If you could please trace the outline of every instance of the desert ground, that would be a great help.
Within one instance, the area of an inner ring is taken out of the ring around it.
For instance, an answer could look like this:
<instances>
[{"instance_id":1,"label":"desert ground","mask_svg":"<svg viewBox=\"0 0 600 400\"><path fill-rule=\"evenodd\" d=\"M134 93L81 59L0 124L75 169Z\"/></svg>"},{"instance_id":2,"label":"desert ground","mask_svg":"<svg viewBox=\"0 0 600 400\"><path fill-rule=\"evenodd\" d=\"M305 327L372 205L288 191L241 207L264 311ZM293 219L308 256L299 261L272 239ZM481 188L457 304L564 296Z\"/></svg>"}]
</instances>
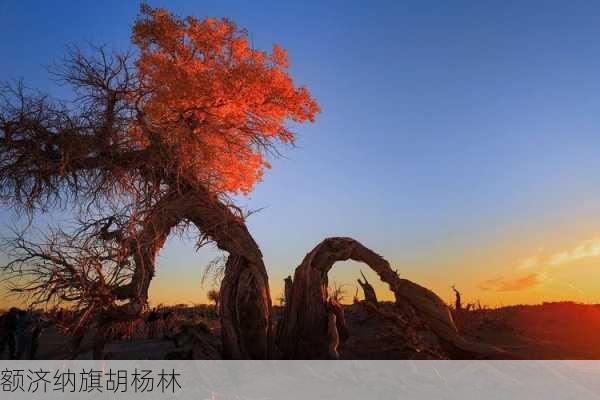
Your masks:
<instances>
[{"instance_id":1,"label":"desert ground","mask_svg":"<svg viewBox=\"0 0 600 400\"><path fill-rule=\"evenodd\" d=\"M507 351L513 358L532 359L600 359L600 304L581 304L569 302L559 302L536 305L521 305L496 308L479 308L452 312L459 331L471 341L493 345ZM193 307L182 306L163 308L162 312L169 312L169 322L157 321L152 329L148 321L140 320L130 326L124 325L114 327L113 339L107 345L104 352L106 358L117 359L135 359L204 358L202 354L193 353L194 341L185 327L192 327L195 332L201 327L203 341L208 342L218 350L220 345L220 331L218 315L213 306L202 305ZM340 343L339 353L342 359L411 359L434 358L463 358L456 355L435 352L437 346L435 337L421 337L435 353L416 351L408 345L404 334L398 326L378 314L371 314L363 302L343 306L348 334L348 339ZM38 359L62 359L68 356L68 337L53 324L44 329L39 339ZM92 351L80 353L78 358L85 359L92 358ZM394 308L392 303L380 303L380 308ZM275 308L275 318L281 315L281 309ZM9 358L7 349L0 356L4 359ZM87 334L83 346L88 339L92 336ZM427 332L418 332L422 336Z\"/></svg>"}]
</instances>

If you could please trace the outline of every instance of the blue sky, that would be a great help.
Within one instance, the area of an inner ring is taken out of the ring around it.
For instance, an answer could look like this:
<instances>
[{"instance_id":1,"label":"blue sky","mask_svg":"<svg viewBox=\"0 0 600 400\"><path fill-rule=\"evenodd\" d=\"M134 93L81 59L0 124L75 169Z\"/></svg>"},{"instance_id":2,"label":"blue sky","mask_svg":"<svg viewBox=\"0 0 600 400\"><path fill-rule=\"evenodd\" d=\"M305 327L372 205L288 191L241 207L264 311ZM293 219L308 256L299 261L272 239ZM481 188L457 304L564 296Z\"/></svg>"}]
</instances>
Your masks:
<instances>
[{"instance_id":1,"label":"blue sky","mask_svg":"<svg viewBox=\"0 0 600 400\"><path fill-rule=\"evenodd\" d=\"M592 2L384 2L337 2L149 1L152 6L165 5L178 15L229 17L248 30L256 48L269 49L274 42L289 50L291 70L296 82L308 86L323 110L314 125L298 127L298 148L286 149L248 199L240 199L241 204L264 210L250 218L249 225L264 252L274 291L314 245L327 236L352 236L384 255L407 277L431 287L446 299L453 283L465 288L469 295L493 302L538 301L578 295L552 286L570 275L587 294L579 300L600 301L600 288L588 282L599 275L593 257L574 274L564 271L537 287L509 294L480 289L482 280L518 278L517 261L541 252L555 253L600 236L600 18L600 4ZM128 48L131 25L139 9L136 1L45 2L0 0L0 79L24 78L27 84L59 96L66 93L49 82L44 66L61 56L66 44L102 43L119 48ZM178 287L177 301L191 301L197 294L201 268L211 254L195 255L189 242L172 239L161 255L156 288ZM358 267L336 268L335 278L344 283L355 280ZM11 212L4 210L1 219L7 222Z\"/></svg>"}]
</instances>

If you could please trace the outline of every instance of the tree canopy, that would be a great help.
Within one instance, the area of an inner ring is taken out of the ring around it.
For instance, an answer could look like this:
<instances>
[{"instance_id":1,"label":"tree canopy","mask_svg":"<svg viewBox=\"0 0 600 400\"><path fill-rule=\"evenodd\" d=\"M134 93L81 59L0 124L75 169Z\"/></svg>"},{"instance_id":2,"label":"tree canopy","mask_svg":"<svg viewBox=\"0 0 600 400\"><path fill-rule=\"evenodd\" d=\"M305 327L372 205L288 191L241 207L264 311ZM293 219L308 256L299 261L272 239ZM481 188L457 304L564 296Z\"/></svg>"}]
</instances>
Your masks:
<instances>
[{"instance_id":1,"label":"tree canopy","mask_svg":"<svg viewBox=\"0 0 600 400\"><path fill-rule=\"evenodd\" d=\"M199 183L217 192L248 193L262 176L264 167L270 167L264 156L264 151L269 149L275 141L292 142L295 134L284 124L289 120L297 122L312 121L319 109L306 88L295 86L287 71L287 52L275 44L271 54L250 48L246 31L238 29L234 23L226 19L219 20L207 18L201 21L193 17L181 19L164 10L153 10L144 5L142 16L133 27L133 42L139 47L140 55L135 64L139 78L140 90L143 94L143 115L131 125L131 134L142 149L156 141L169 150L172 167L189 182Z\"/></svg>"}]
</instances>

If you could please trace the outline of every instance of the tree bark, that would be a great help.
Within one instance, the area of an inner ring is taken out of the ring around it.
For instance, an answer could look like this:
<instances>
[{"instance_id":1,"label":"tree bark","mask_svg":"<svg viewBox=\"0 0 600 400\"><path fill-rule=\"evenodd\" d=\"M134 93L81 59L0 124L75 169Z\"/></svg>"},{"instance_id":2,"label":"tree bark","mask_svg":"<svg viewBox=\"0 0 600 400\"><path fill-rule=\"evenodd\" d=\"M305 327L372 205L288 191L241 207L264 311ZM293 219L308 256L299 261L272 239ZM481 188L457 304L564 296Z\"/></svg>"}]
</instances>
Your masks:
<instances>
[{"instance_id":1,"label":"tree bark","mask_svg":"<svg viewBox=\"0 0 600 400\"><path fill-rule=\"evenodd\" d=\"M220 315L224 357L231 359L267 359L271 357L273 340L272 335L272 306L267 274L260 249L248 230L242 217L233 213L231 208L224 204L215 196L207 191L197 189L191 190L182 197L180 207L184 212L184 217L193 223L205 235L216 243L217 247L229 254L220 291L219 313Z\"/></svg>"},{"instance_id":2,"label":"tree bark","mask_svg":"<svg viewBox=\"0 0 600 400\"><path fill-rule=\"evenodd\" d=\"M154 207L144 222L142 230L132 243L130 244L135 264L135 268L130 287L131 289L129 295L133 300L132 304L138 304L141 310L147 306L148 294L150 283L155 274L156 260L158 253L164 245L172 229L181 222L183 213L179 206L177 197L175 193L170 193L160 200Z\"/></svg>"},{"instance_id":3,"label":"tree bark","mask_svg":"<svg viewBox=\"0 0 600 400\"><path fill-rule=\"evenodd\" d=\"M289 276L284 279L284 304L287 304L290 300L292 292L292 280L291 276Z\"/></svg>"}]
</instances>

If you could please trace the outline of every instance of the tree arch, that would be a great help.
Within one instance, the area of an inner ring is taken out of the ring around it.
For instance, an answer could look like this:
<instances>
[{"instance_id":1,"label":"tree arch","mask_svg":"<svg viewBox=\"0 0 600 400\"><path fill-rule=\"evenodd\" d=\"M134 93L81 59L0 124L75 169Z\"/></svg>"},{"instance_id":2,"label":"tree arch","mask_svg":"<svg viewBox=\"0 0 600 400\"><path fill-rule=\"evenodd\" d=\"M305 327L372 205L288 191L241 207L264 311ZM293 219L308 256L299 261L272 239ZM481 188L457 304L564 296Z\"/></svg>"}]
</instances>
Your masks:
<instances>
[{"instance_id":1,"label":"tree arch","mask_svg":"<svg viewBox=\"0 0 600 400\"><path fill-rule=\"evenodd\" d=\"M272 348L271 300L267 274L260 249L248 230L243 219L209 192L204 190L188 188L164 197L162 203L153 210L152 217L140 236L149 239L137 246L134 258L135 268L128 295L132 301L147 301L149 286L154 275L155 261L157 254L163 246L172 229L179 224L189 221L208 239L214 242L218 248L228 253L224 279L221 284L219 305L224 357L236 359L265 359L270 357Z\"/></svg>"},{"instance_id":2,"label":"tree arch","mask_svg":"<svg viewBox=\"0 0 600 400\"><path fill-rule=\"evenodd\" d=\"M283 357L291 359L304 358L329 358L331 354L330 348L332 315L336 312L328 305L327 294L328 273L336 261L353 260L367 264L395 294L396 302L401 308L410 308L438 337L445 345L454 349L485 357L500 354L500 350L493 347L469 342L459 335L447 305L433 292L411 281L400 278L384 258L352 238L340 237L332 237L324 240L305 256L301 264L296 268L292 285L291 296L286 306L279 331L278 345Z\"/></svg>"},{"instance_id":3,"label":"tree arch","mask_svg":"<svg viewBox=\"0 0 600 400\"><path fill-rule=\"evenodd\" d=\"M337 261L353 260L365 263L378 274L381 279L389 285L391 290L395 292L400 283L399 277L390 267L388 262L380 256L353 239L341 237L326 238L306 255L301 264L296 269L293 280L290 299L286 306L280 332L279 346L284 358L329 358L329 350L328 327L331 311L328 305L327 293L328 273Z\"/></svg>"}]
</instances>

